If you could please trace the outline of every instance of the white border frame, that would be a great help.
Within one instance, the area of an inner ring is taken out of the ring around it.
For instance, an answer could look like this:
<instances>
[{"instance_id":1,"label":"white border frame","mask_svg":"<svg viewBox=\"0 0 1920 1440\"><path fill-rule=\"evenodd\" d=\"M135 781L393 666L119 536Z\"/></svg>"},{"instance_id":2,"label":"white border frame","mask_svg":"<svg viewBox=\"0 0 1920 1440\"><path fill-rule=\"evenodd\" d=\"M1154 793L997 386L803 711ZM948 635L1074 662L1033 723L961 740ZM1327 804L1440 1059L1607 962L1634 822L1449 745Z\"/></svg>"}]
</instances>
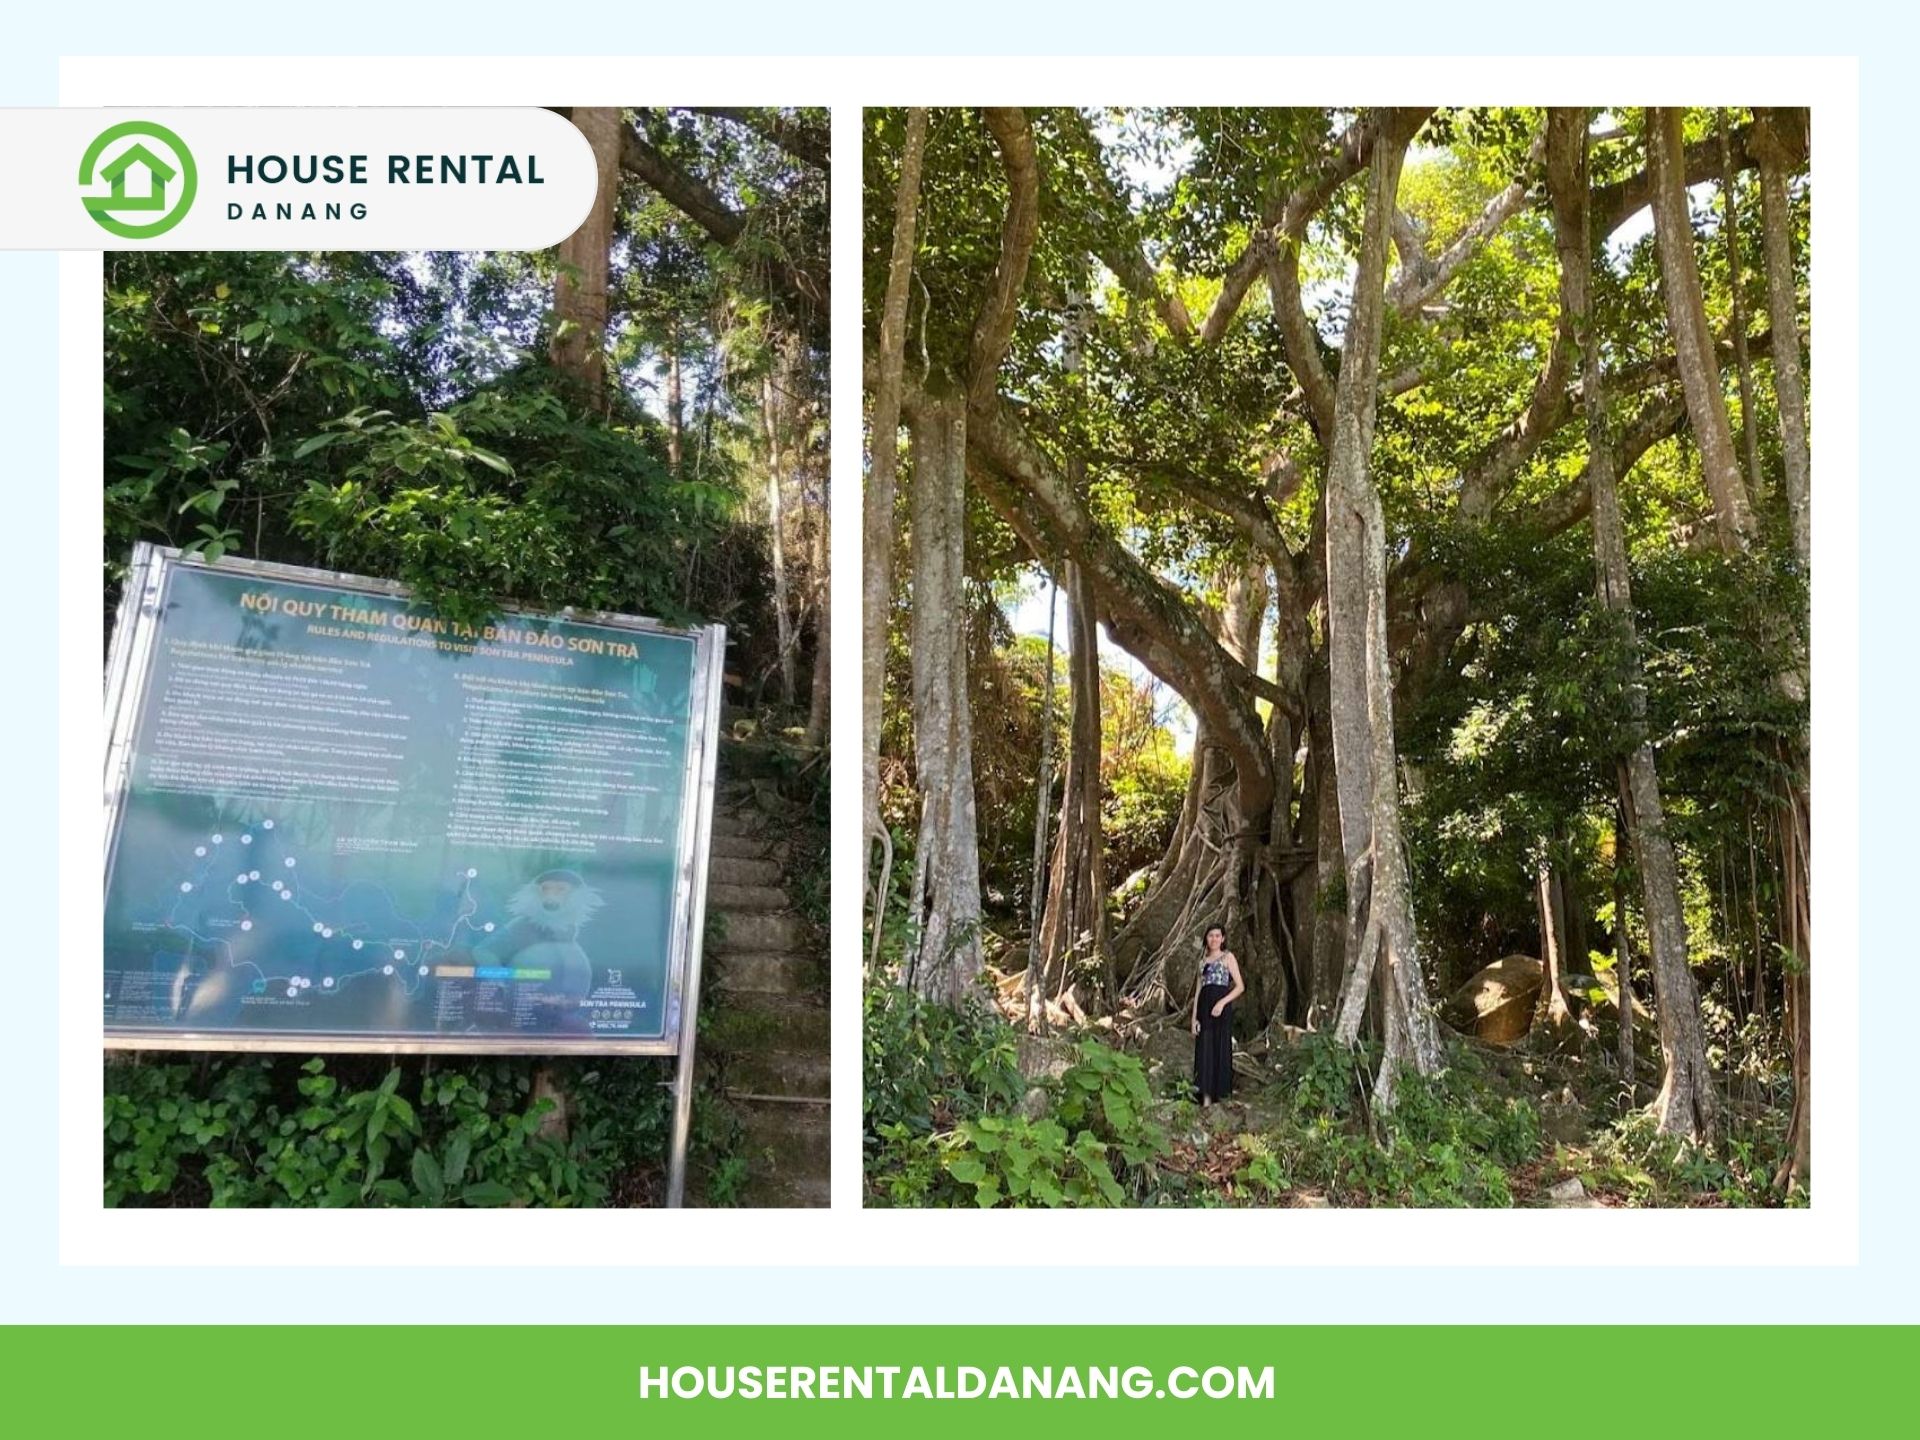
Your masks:
<instances>
[{"instance_id":1,"label":"white border frame","mask_svg":"<svg viewBox=\"0 0 1920 1440\"><path fill-rule=\"evenodd\" d=\"M1853 1265L1859 1250L1859 654L1859 70L1853 59L1805 58L1324 57L1211 59L1107 58L519 58L69 59L62 64L62 104L419 104L808 103L833 105L833 477L834 669L859 674L858 596L862 454L859 107L864 104L1125 103L1371 104L1418 98L1427 103L1800 104L1813 106L1815 350L1814 811L1818 999L1813 1020L1822 1083L1814 1095L1818 1178L1808 1211L1582 1211L1576 1247L1561 1211L1219 1211L1207 1217L1208 1249L1237 1266L1615 1266L1625 1254L1643 1266ZM1194 1266L1194 1216L1179 1211L1049 1212L875 1211L859 1209L861 837L858 773L859 709L847 697L833 715L833 744L844 758L832 797L834 1208L827 1212L108 1212L99 1207L101 1158L90 914L97 835L71 819L92 813L98 746L63 747L60 890L64 924L60 1048L60 1256L64 1263L151 1266L188 1253L208 1264L410 1265L645 1266L993 1266ZM99 715L100 256L61 257L60 702L64 735L88 736ZM1572 1305L1544 1307L1556 1318L1580 1318Z\"/></svg>"}]
</instances>

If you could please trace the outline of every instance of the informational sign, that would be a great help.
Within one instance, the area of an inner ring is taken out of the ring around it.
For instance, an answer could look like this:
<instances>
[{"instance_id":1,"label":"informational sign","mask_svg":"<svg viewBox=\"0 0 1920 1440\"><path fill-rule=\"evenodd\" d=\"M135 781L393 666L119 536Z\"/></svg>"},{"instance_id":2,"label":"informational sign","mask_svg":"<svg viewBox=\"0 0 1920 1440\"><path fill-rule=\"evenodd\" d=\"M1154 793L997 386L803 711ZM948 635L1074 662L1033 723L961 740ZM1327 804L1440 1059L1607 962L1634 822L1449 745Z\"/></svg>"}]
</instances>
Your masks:
<instances>
[{"instance_id":1,"label":"informational sign","mask_svg":"<svg viewBox=\"0 0 1920 1440\"><path fill-rule=\"evenodd\" d=\"M400 588L364 578L247 562L209 564L145 546L134 556L109 665L103 1006L108 1045L244 1049L677 1053L690 1037L704 905L723 635L615 615L502 613L483 625L460 624L412 603Z\"/></svg>"}]
</instances>

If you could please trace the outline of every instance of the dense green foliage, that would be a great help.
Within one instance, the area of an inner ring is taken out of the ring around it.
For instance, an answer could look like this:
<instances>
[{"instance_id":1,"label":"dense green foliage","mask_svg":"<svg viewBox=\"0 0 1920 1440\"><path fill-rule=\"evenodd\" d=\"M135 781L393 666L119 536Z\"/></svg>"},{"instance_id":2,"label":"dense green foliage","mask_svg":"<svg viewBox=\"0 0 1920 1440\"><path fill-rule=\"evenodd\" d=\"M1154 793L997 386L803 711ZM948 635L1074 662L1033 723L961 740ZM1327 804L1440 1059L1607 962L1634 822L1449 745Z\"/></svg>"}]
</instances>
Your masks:
<instances>
[{"instance_id":1,"label":"dense green foliage","mask_svg":"<svg viewBox=\"0 0 1920 1440\"><path fill-rule=\"evenodd\" d=\"M110 574L136 539L172 544L209 557L242 554L396 577L446 613L468 619L508 599L540 608L567 604L684 619L734 608L731 536L746 452L738 436L695 475L676 480L667 471L662 424L637 402L602 418L546 362L537 324L522 337L467 308L488 299L513 313L536 304L544 283L538 267L487 257L440 257L424 279L414 256L120 254L108 262L106 547Z\"/></svg>"},{"instance_id":2,"label":"dense green foliage","mask_svg":"<svg viewBox=\"0 0 1920 1440\"><path fill-rule=\"evenodd\" d=\"M512 1060L459 1060L407 1066L358 1059L212 1057L200 1062L108 1062L105 1103L107 1205L320 1206L583 1206L643 1202L657 1183L671 1113L670 1061L562 1061L550 1065L552 1082L570 1097L568 1123L561 1134L542 1129L557 1102L533 1096L532 1066Z\"/></svg>"},{"instance_id":3,"label":"dense green foliage","mask_svg":"<svg viewBox=\"0 0 1920 1440\"><path fill-rule=\"evenodd\" d=\"M1015 1032L983 1007L958 1012L928 1003L901 987L867 986L864 1067L868 1174L877 1178L876 1198L895 1205L957 1204L1098 1207L1138 1201L1151 1190L1154 1163L1169 1152L1166 1132L1151 1116L1152 1098L1140 1060L1094 1040L1082 1041L1057 1079L1028 1086L1019 1073Z\"/></svg>"}]
</instances>

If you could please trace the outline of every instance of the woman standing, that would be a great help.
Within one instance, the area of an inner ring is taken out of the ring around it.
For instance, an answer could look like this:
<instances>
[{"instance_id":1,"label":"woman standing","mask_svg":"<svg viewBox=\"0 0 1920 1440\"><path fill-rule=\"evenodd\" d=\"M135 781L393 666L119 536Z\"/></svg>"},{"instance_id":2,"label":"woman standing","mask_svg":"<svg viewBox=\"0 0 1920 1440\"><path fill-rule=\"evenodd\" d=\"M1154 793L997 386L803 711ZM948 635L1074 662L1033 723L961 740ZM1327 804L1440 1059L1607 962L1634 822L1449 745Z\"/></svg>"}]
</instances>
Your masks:
<instances>
[{"instance_id":1,"label":"woman standing","mask_svg":"<svg viewBox=\"0 0 1920 1440\"><path fill-rule=\"evenodd\" d=\"M1198 973L1190 1018L1195 1041L1194 1082L1202 1106L1229 1097L1232 1087L1232 1006L1245 988L1235 956L1225 948L1225 930L1214 924L1205 932L1203 960Z\"/></svg>"}]
</instances>

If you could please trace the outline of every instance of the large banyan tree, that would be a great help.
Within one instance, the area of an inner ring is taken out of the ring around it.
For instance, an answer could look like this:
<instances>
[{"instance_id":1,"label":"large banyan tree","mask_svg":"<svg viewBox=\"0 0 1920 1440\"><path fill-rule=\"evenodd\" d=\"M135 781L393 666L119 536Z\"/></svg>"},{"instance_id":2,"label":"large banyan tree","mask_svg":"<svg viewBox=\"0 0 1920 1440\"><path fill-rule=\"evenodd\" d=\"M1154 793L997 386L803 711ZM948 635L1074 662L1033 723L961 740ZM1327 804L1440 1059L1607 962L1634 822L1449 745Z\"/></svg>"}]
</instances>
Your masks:
<instances>
[{"instance_id":1,"label":"large banyan tree","mask_svg":"<svg viewBox=\"0 0 1920 1440\"><path fill-rule=\"evenodd\" d=\"M1662 1057L1661 1127L1705 1137L1717 1123L1688 931L1700 837L1718 820L1761 834L1774 1009L1792 1038L1799 1168L1805 1167L1807 893L1806 570L1809 521L1805 274L1807 115L1796 111L1284 109L881 109L867 113L865 368L871 420L865 587L868 817L878 833L881 717L911 707L915 845L903 977L927 994L962 999L982 966L970 624L987 586L1035 566L1064 594L1073 652L1096 625L1190 708L1196 737L1186 800L1143 897L1109 930L1097 808L1079 787L1098 770L1098 666L1068 666L1065 728L1026 986L1145 1009L1186 1001L1205 925L1225 923L1258 1020L1380 1041L1379 1097L1406 1067L1429 1074L1443 1063L1432 992L1450 971L1423 950L1423 859L1406 835L1409 811L1470 781L1521 817L1543 907L1544 1006L1560 1021L1569 952L1585 948L1567 860L1588 818L1606 816L1626 885L1611 924L1641 936ZM1687 633L1740 639L1717 692L1676 676L1668 630L1704 565L1722 605ZM1671 814L1669 765L1712 771L1741 782L1715 795L1688 781L1684 827ZM881 703L888 635L904 638L912 690ZM1634 588L1645 574L1663 608L1656 623Z\"/></svg>"}]
</instances>

